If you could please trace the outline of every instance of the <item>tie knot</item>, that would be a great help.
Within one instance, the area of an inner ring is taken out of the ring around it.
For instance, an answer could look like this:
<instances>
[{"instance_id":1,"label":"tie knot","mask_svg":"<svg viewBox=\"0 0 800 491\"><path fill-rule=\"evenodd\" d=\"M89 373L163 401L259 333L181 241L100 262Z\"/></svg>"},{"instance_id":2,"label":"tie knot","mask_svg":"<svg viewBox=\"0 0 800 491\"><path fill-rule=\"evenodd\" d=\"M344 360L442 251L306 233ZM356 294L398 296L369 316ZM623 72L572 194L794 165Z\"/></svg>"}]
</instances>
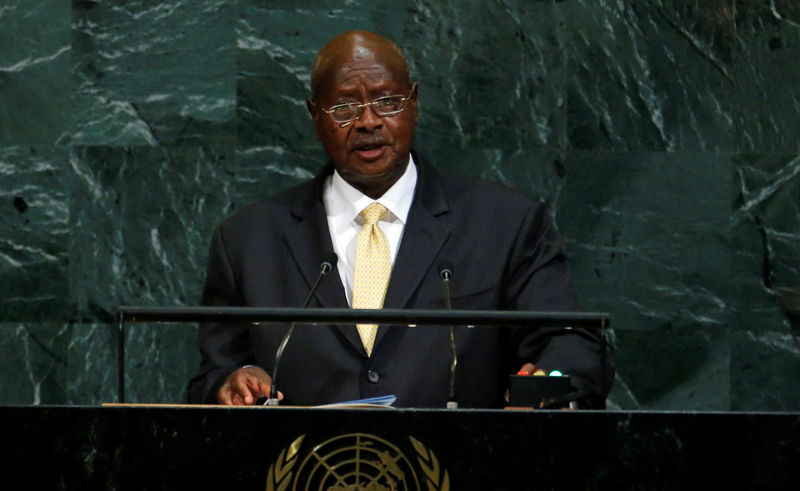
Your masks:
<instances>
[{"instance_id":1,"label":"tie knot","mask_svg":"<svg viewBox=\"0 0 800 491\"><path fill-rule=\"evenodd\" d=\"M373 203L363 209L361 213L360 213L364 218L367 224L375 226L379 221L386 213L388 211L386 207L381 204L377 202L373 202Z\"/></svg>"}]
</instances>

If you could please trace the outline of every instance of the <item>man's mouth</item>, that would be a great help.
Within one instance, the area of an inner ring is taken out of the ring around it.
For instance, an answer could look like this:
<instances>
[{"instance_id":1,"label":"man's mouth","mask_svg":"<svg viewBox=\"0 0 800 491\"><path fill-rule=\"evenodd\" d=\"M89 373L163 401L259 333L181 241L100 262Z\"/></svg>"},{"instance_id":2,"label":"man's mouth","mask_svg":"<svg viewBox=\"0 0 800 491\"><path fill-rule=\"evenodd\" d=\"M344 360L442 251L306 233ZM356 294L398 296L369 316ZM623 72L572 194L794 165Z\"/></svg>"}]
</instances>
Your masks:
<instances>
[{"instance_id":1,"label":"man's mouth","mask_svg":"<svg viewBox=\"0 0 800 491\"><path fill-rule=\"evenodd\" d=\"M387 147L382 143L366 143L368 144L358 145L355 148L355 153L363 160L376 160L381 157L382 157Z\"/></svg>"},{"instance_id":2,"label":"man's mouth","mask_svg":"<svg viewBox=\"0 0 800 491\"><path fill-rule=\"evenodd\" d=\"M363 151L364 150L371 150L378 147L383 146L383 145L379 143L376 143L372 144L367 144L361 145L357 147L357 150Z\"/></svg>"}]
</instances>

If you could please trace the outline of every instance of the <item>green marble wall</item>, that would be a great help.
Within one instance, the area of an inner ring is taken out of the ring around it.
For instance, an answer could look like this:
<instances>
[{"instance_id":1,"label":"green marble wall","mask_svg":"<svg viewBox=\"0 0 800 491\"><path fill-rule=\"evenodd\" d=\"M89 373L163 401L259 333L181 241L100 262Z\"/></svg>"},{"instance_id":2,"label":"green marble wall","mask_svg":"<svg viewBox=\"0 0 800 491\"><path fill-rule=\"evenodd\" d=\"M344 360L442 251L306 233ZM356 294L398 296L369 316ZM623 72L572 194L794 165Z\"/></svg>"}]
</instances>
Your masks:
<instances>
[{"instance_id":1,"label":"green marble wall","mask_svg":"<svg viewBox=\"0 0 800 491\"><path fill-rule=\"evenodd\" d=\"M116 310L119 305L196 305L201 290L207 244L214 226L247 203L313 175L324 159L305 110L311 59L325 42L345 29L369 29L391 37L405 49L420 87L420 123L415 146L442 168L504 182L549 202L566 242L585 309L611 311L618 375L609 405L622 409L799 410L800 406L800 162L800 6L795 0L623 0L316 1L261 0L126 1L4 0L0 6L0 404L94 404L116 398ZM178 402L198 362L193 325L136 325L127 334L129 401Z\"/></svg>"}]
</instances>

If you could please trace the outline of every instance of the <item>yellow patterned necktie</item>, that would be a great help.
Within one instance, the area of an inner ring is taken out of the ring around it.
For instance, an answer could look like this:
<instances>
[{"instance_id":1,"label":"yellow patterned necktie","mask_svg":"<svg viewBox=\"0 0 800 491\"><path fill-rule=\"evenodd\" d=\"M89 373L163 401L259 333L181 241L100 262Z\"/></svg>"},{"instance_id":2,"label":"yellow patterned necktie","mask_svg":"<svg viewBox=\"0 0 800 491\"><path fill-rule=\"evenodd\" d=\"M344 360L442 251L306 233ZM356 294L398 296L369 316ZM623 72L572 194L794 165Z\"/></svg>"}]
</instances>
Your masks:
<instances>
[{"instance_id":1,"label":"yellow patterned necktie","mask_svg":"<svg viewBox=\"0 0 800 491\"><path fill-rule=\"evenodd\" d=\"M383 307L383 303L391 272L391 261L388 241L385 235L378 225L379 220L386 214L387 210L382 204L375 202L365 208L360 214L365 219L365 223L358 235L354 276L352 307L358 309L379 309ZM367 354L371 356L378 326L373 324L358 324L357 328Z\"/></svg>"}]
</instances>

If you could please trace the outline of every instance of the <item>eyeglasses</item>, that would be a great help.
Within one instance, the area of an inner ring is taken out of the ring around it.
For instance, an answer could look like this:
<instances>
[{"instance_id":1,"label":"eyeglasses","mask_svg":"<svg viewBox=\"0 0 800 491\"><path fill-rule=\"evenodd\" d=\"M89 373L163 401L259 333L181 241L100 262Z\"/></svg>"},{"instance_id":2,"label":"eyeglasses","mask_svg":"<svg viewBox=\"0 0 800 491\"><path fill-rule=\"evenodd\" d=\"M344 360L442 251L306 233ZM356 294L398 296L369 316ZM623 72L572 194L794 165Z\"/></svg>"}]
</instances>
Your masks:
<instances>
[{"instance_id":1,"label":"eyeglasses","mask_svg":"<svg viewBox=\"0 0 800 491\"><path fill-rule=\"evenodd\" d=\"M386 96L378 98L371 102L367 103L359 103L355 102L339 104L332 106L328 109L320 108L325 112L330 115L333 121L337 123L350 123L360 118L367 106L371 106L374 112L381 117L393 116L403 111L406 106L406 102L410 99L416 84L413 84L408 96L398 95ZM343 127L348 124L344 124Z\"/></svg>"}]
</instances>

